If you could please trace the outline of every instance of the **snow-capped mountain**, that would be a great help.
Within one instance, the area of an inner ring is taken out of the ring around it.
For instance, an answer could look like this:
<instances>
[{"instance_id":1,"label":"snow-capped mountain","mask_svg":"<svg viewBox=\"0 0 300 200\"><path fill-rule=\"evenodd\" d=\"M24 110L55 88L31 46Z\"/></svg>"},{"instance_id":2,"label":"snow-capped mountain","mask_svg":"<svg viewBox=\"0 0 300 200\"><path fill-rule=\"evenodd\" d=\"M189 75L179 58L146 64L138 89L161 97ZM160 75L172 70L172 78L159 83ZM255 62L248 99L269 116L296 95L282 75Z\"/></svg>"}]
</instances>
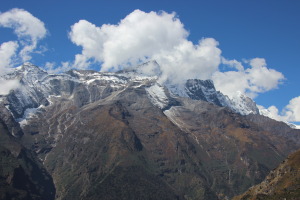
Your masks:
<instances>
[{"instance_id":1,"label":"snow-capped mountain","mask_svg":"<svg viewBox=\"0 0 300 200\"><path fill-rule=\"evenodd\" d=\"M210 102L216 105L229 108L233 111L242 115L255 114L259 114L259 111L257 107L255 102L250 98L239 92L232 98L230 98L226 95L222 94L220 91L216 91L215 87L212 80L211 80L188 79L184 85L167 85L168 89L174 94L185 97L188 97L195 100L201 100L205 101Z\"/></svg>"},{"instance_id":2,"label":"snow-capped mountain","mask_svg":"<svg viewBox=\"0 0 300 200\"><path fill-rule=\"evenodd\" d=\"M5 140L0 140L1 159L15 161L6 163L10 168L9 176L14 180L21 174L29 179L24 180L24 185L30 185L29 190L11 181L6 172L0 172L0 182L16 189L15 195L29 191L34 186L38 196L48 195L49 199L151 199L200 199L229 199L235 195L244 191L258 181L262 180L267 173L276 166L291 152L299 148L299 130L293 129L284 124L260 115L245 115L251 113L257 113L256 105L252 100L238 93L236 97L231 99L216 90L212 81L192 79L176 85L160 81L159 65L153 61L137 68L114 72L98 72L86 70L72 70L62 74L50 74L40 68L28 63L24 64L2 78L8 80L18 80L19 87L0 97L0 136L8 135ZM27 157L19 153L18 148L24 148L29 153ZM32 171L33 162L40 167ZM48 194L43 194L44 188L49 188ZM37 170L42 177L35 177ZM24 173L17 173L23 169Z\"/></svg>"},{"instance_id":3,"label":"snow-capped mountain","mask_svg":"<svg viewBox=\"0 0 300 200\"><path fill-rule=\"evenodd\" d=\"M8 103L7 107L14 117L20 121L23 117L29 116L27 109L37 108L41 106L46 106L51 102L51 98L59 96L65 98L73 98L75 103L84 105L109 96L113 92L120 91L129 86L139 87L142 86L147 87L148 96L155 105L162 109L168 105L169 99L165 92L168 89L173 95L177 95L183 97L188 97L195 100L201 100L209 102L219 106L227 107L238 113L243 115L252 114L258 114L258 110L255 103L249 98L240 93L235 97L230 100L227 96L216 90L211 80L201 80L195 79L187 80L184 85L180 85L162 84L158 83L159 75L159 65L155 62L148 62L135 69L121 71L116 73L109 72L105 73L101 72L73 70L62 74L50 74L38 67L28 63L14 69L14 71L2 77L7 80L19 80L21 86L6 96ZM85 88L86 93L82 94L74 92L78 86Z\"/></svg>"}]
</instances>

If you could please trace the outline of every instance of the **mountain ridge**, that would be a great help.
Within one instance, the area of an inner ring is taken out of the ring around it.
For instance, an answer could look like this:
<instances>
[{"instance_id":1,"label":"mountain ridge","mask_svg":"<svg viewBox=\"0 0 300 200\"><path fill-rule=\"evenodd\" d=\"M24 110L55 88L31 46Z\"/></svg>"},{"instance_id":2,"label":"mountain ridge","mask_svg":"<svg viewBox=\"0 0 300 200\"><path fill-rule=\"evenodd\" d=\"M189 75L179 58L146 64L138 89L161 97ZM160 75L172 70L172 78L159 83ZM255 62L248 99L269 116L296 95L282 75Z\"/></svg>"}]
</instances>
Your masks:
<instances>
[{"instance_id":1,"label":"mountain ridge","mask_svg":"<svg viewBox=\"0 0 300 200\"><path fill-rule=\"evenodd\" d=\"M51 95L59 95L59 89L47 87L52 79L70 81L74 82L71 84L81 83L88 85L99 79L104 79L108 82L116 85L113 87L121 87L129 81L134 82L143 80L158 80L157 71L151 73L151 75L145 75L140 69L150 64L159 65L155 62L149 62L135 69L114 73L110 72L82 71L72 70L68 72L60 74L50 74L33 64L27 63L19 67L13 72L3 77L6 79L20 79L21 74L23 73L25 77L20 80L21 85L26 85L35 89L34 90L27 88L23 94L18 94L24 96L23 101L19 101L19 103L22 107L35 108L41 105L47 105L47 98ZM203 81L198 79L189 79L183 86L178 85L158 84L163 87L167 87L173 94L198 100L208 101L220 106L228 107L234 111L243 115L252 114L258 114L259 112L254 102L249 98L239 93L234 99L230 99L225 95L216 90L211 80L207 80ZM18 119L25 113L19 108L15 107L15 108L10 109ZM8 98L12 101L13 98L22 99L17 96L9 95ZM26 96L33 97L33 99L24 98ZM39 94L42 90L43 94ZM43 99L39 99L41 95ZM178 89L174 89L175 86ZM179 88L183 89L178 90Z\"/></svg>"},{"instance_id":2,"label":"mountain ridge","mask_svg":"<svg viewBox=\"0 0 300 200\"><path fill-rule=\"evenodd\" d=\"M300 147L297 141L300 132L268 118L269 122L277 127L278 131L273 131L272 127L265 127L257 114L241 115L228 106L221 106L214 102L225 96L216 91L211 81L192 80L188 81L189 94L197 97L191 98L187 95L177 95L168 86L160 83L157 76L145 76L130 70L116 73L75 70L70 71L65 74L52 75L36 67L26 66L29 70L22 71L21 67L9 75L10 79L19 78L21 87L1 97L0 107L2 111L0 116L8 128L9 132L27 149L35 154L52 177L56 191L55 199L95 199L101 197L105 199L144 199L227 199L243 192L253 185L258 183L290 153ZM185 92L185 86L181 85L180 91ZM292 131L294 136L289 136Z\"/></svg>"}]
</instances>

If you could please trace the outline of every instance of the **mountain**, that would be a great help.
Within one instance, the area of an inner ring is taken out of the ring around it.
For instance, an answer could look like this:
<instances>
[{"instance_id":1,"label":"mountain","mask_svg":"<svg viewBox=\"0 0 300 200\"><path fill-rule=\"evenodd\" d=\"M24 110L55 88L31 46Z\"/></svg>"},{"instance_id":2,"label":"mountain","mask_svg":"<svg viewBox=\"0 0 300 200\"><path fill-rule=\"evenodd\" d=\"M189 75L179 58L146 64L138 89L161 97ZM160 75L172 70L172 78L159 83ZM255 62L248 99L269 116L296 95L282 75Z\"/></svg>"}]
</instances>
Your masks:
<instances>
[{"instance_id":1,"label":"mountain","mask_svg":"<svg viewBox=\"0 0 300 200\"><path fill-rule=\"evenodd\" d=\"M248 97L239 92L237 92L235 96L231 98L223 94L215 89L214 85L212 80L211 80L188 79L184 85L172 84L166 84L166 87L174 94L184 97L188 97L195 100L200 100L213 103L214 104L223 107L228 107L233 111L242 115L255 114L259 114L259 111L254 101Z\"/></svg>"},{"instance_id":2,"label":"mountain","mask_svg":"<svg viewBox=\"0 0 300 200\"><path fill-rule=\"evenodd\" d=\"M255 104L251 99L239 93L233 100L215 90L213 82L209 80L190 80L180 85L159 82L159 69L147 66L154 65L159 68L157 62L145 63L143 68L131 69L118 72L100 72L80 70L74 70L61 74L49 74L40 68L28 63L17 68L12 72L2 77L8 80L19 80L20 87L0 97L0 117L10 136L32 155L36 163L47 170L55 187L55 199L118 199L228 199L247 190L251 186L262 181L268 173L282 162L288 154L300 148L300 144L297 140L300 134L299 130L292 129L284 124L267 118L268 124L262 123Z\"/></svg>"},{"instance_id":3,"label":"mountain","mask_svg":"<svg viewBox=\"0 0 300 200\"><path fill-rule=\"evenodd\" d=\"M55 187L53 183L52 178L41 163L33 153L22 146L17 139L12 136L9 132L5 124L0 120L0 186L0 199L24 199L45 200L49 200L54 199L55 191Z\"/></svg>"},{"instance_id":4,"label":"mountain","mask_svg":"<svg viewBox=\"0 0 300 200\"><path fill-rule=\"evenodd\" d=\"M244 194L234 198L234 200L252 199L253 200L263 199L270 200L286 199L287 200L298 200L300 196L300 150L293 153L275 169L270 172L268 176L264 180L264 181L259 184L252 187L246 192Z\"/></svg>"}]
</instances>

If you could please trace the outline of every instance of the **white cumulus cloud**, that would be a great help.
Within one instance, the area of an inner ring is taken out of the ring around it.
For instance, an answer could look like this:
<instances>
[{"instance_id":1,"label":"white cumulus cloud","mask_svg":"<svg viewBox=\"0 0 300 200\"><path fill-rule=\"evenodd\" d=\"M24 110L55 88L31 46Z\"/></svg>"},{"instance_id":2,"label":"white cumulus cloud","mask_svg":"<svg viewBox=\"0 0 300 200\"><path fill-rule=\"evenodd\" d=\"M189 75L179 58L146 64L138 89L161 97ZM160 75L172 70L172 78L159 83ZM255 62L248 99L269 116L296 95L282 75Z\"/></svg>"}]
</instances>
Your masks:
<instances>
[{"instance_id":1,"label":"white cumulus cloud","mask_svg":"<svg viewBox=\"0 0 300 200\"><path fill-rule=\"evenodd\" d=\"M273 105L267 108L262 107L264 106L259 106L259 107L261 114L267 116L271 118L279 121L294 122L300 122L300 96L299 96L290 100L288 105L287 105L283 108L281 112L279 111L277 107Z\"/></svg>"},{"instance_id":2,"label":"white cumulus cloud","mask_svg":"<svg viewBox=\"0 0 300 200\"><path fill-rule=\"evenodd\" d=\"M284 80L284 75L280 72L273 69L267 68L266 60L262 58L253 58L245 64L249 64L249 68L245 68L240 62L234 60L230 61L223 59L223 64L228 65L237 69L237 71L230 71L222 72L218 71L213 74L212 78L215 84L216 88L225 94L231 96L235 95L236 91L239 91L253 98L257 96L259 93L263 93L273 89L277 88L280 83Z\"/></svg>"},{"instance_id":3,"label":"white cumulus cloud","mask_svg":"<svg viewBox=\"0 0 300 200\"><path fill-rule=\"evenodd\" d=\"M38 41L42 39L46 36L47 32L43 22L34 16L26 10L14 8L6 12L0 14L0 27L10 28L13 29L18 38L18 41L13 41L14 43L18 43L19 47L21 48L18 55L22 62L29 61L31 58L30 54L33 53L37 46ZM10 53L4 53L7 55ZM12 58L6 59L8 60Z\"/></svg>"},{"instance_id":4,"label":"white cumulus cloud","mask_svg":"<svg viewBox=\"0 0 300 200\"><path fill-rule=\"evenodd\" d=\"M283 74L273 69L267 67L265 59L261 58L254 58L243 63L236 60L228 60L222 57L218 42L212 38L202 38L196 44L188 40L189 32L185 29L183 24L176 15L176 13L156 12L144 12L140 10L135 10L124 18L117 24L105 24L98 26L82 19L70 27L69 37L72 42L78 46L82 47L82 52L76 55L73 62L66 62L58 69L70 69L72 66L76 68L85 69L91 65L96 63L101 65L101 71L114 71L131 66L135 66L142 63L152 60L156 60L160 67L161 74L160 81L172 84L178 84L182 83L188 79L196 78L201 79L212 79L217 89L230 97L234 96L238 90L250 97L255 97L259 94L277 88L284 78ZM219 69L220 63L229 67L227 71L223 72Z\"/></svg>"},{"instance_id":5,"label":"white cumulus cloud","mask_svg":"<svg viewBox=\"0 0 300 200\"><path fill-rule=\"evenodd\" d=\"M219 67L221 50L218 47L218 42L212 38L203 38L196 45L187 39L189 34L179 19L177 18L175 13L158 12L151 12L147 13L139 10L135 10L123 19L116 25L105 24L99 27L85 20L81 20L73 25L69 34L71 41L75 44L82 47L82 53L75 56L74 67L86 69L92 62L97 62L102 64L101 71L118 70L125 67L132 66L151 60L155 60L161 65L162 77L163 82L167 79L178 82L188 78L199 78L208 79Z\"/></svg>"},{"instance_id":6,"label":"white cumulus cloud","mask_svg":"<svg viewBox=\"0 0 300 200\"><path fill-rule=\"evenodd\" d=\"M215 39L211 38L207 38L200 40L198 44L196 45L189 41L185 40L181 44L166 52L154 55L153 58L161 65L162 75L161 79L164 81L168 80L174 83L180 83L189 79L197 78L200 79L210 79L213 73L217 71L220 63L221 57L221 50L217 47L218 43Z\"/></svg>"},{"instance_id":7,"label":"white cumulus cloud","mask_svg":"<svg viewBox=\"0 0 300 200\"><path fill-rule=\"evenodd\" d=\"M300 96L296 97L290 100L289 104L285 107L283 111L283 115L287 117L287 121L295 121L300 122Z\"/></svg>"}]
</instances>

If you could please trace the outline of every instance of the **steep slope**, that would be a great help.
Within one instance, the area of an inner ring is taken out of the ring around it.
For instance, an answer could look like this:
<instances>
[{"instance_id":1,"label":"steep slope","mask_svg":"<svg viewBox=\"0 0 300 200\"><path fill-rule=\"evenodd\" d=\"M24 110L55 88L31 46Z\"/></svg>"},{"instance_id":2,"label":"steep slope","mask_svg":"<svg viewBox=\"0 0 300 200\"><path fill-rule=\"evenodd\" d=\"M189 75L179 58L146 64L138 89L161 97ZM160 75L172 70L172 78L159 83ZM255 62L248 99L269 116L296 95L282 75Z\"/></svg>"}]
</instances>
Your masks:
<instances>
[{"instance_id":1,"label":"steep slope","mask_svg":"<svg viewBox=\"0 0 300 200\"><path fill-rule=\"evenodd\" d=\"M188 134L192 138L196 141L196 148L203 153L201 160L211 178L211 188L217 193L220 198L229 197L245 190L252 185L259 182L266 176L269 171L275 167L284 159L286 155L298 146L296 143L282 136L273 134L264 130L257 126L246 118L227 109L203 102L185 99L181 106L172 107L171 109L164 112L170 120Z\"/></svg>"},{"instance_id":2,"label":"steep slope","mask_svg":"<svg viewBox=\"0 0 300 200\"><path fill-rule=\"evenodd\" d=\"M291 140L298 144L300 144L300 138L299 129L296 129L292 128L287 124L286 123L277 121L262 115L255 115L251 114L245 117L247 118L247 119L253 122L259 126L262 130L266 131L271 132L274 134L282 136Z\"/></svg>"},{"instance_id":3,"label":"steep slope","mask_svg":"<svg viewBox=\"0 0 300 200\"><path fill-rule=\"evenodd\" d=\"M25 133L22 139L28 143L42 137L33 147L43 157L46 142L51 150L44 159L44 164L52 174L57 190L58 199L94 199L100 197L104 199L182 199L186 198L201 199L217 199L207 186L205 175L201 170L201 164L194 151L193 143L189 142L186 134L169 121L159 108L153 106L144 87L131 87L121 92L117 92L106 98L79 108L67 102L59 108L54 100L52 106L47 107L36 119L30 119L38 126L33 135L25 134L32 128L31 121L24 127ZM61 135L53 147L49 133L54 137ZM64 119L62 124L51 125L57 123L55 119ZM55 113L55 117L48 119Z\"/></svg>"},{"instance_id":4,"label":"steep slope","mask_svg":"<svg viewBox=\"0 0 300 200\"><path fill-rule=\"evenodd\" d=\"M196 101L185 98L171 98L167 92L157 97L149 96L154 89L148 89L154 87L160 87L150 81L139 86L127 87L123 90L113 92L107 97L81 107L76 106L73 99L51 98L52 104L29 120L23 128L24 132L23 142L38 153L53 176L57 189L58 199L79 198L95 198L105 194L110 195L114 193L103 193L102 188L114 191L120 198L130 198L129 194L135 194L134 198L152 198L151 193L143 192L144 196L138 196L141 191L147 191L158 190L156 198L175 199L173 198L212 199L229 197L244 191L250 186L259 182L265 177L267 173L281 162L289 152L298 147L295 143L283 137L264 131L244 117L229 110L203 101ZM142 180L147 180L148 184L129 179L131 177L146 175ZM161 96L167 97L169 101L160 101L165 109L163 114L159 103L155 103ZM124 184L132 185L128 188L119 187ZM155 186L159 183L160 191L157 187L151 188L149 184ZM117 191L129 191L125 194L117 193ZM115 197L107 196L107 200ZM265 157L273 158L266 161Z\"/></svg>"},{"instance_id":5,"label":"steep slope","mask_svg":"<svg viewBox=\"0 0 300 200\"><path fill-rule=\"evenodd\" d=\"M166 86L172 93L182 97L188 97L195 100L200 100L212 103L219 106L226 107L239 114L244 115L255 114L259 114L259 111L257 107L255 102L250 98L237 91L236 95L230 98L215 89L214 85L212 80L211 80L188 79L184 85L178 84L179 85L174 85L166 83Z\"/></svg>"},{"instance_id":6,"label":"steep slope","mask_svg":"<svg viewBox=\"0 0 300 200\"><path fill-rule=\"evenodd\" d=\"M300 149L298 151L292 154L275 169L271 171L269 175L265 179L264 181L257 185L252 187L246 192L244 194L232 199L236 200L247 200L245 199L253 200L257 200L261 199L268 200L276 200L280 199L293 200L298 200L300 196Z\"/></svg>"},{"instance_id":7,"label":"steep slope","mask_svg":"<svg viewBox=\"0 0 300 200\"><path fill-rule=\"evenodd\" d=\"M0 119L0 199L10 199L23 200L27 199L42 200L50 200L54 199L55 194L55 190L53 182L51 176L47 172L38 159L29 151L20 145L18 141L13 137L9 133L4 123Z\"/></svg>"},{"instance_id":8,"label":"steep slope","mask_svg":"<svg viewBox=\"0 0 300 200\"><path fill-rule=\"evenodd\" d=\"M37 154L52 177L56 188L56 199L142 199L226 199L243 192L251 186L258 183L291 152L300 148L300 144L295 139L300 132L294 132L295 137L289 137L290 128L275 131L260 124L255 116L251 118L241 115L231 107L233 101L216 91L211 81L188 80L189 86L182 89L189 90L189 94L178 96L167 86L159 84L155 75L147 76L137 70L122 71L117 73L103 73L92 71L72 70L65 74L51 75L32 65L26 64L7 76L7 78L20 80L21 87L1 97L0 107L3 111L0 116L10 131L21 141L24 146ZM241 95L235 106L239 111L244 110L255 113L256 104L250 99ZM271 120L273 126L278 126L278 122ZM222 104L228 100L229 104Z\"/></svg>"}]
</instances>

